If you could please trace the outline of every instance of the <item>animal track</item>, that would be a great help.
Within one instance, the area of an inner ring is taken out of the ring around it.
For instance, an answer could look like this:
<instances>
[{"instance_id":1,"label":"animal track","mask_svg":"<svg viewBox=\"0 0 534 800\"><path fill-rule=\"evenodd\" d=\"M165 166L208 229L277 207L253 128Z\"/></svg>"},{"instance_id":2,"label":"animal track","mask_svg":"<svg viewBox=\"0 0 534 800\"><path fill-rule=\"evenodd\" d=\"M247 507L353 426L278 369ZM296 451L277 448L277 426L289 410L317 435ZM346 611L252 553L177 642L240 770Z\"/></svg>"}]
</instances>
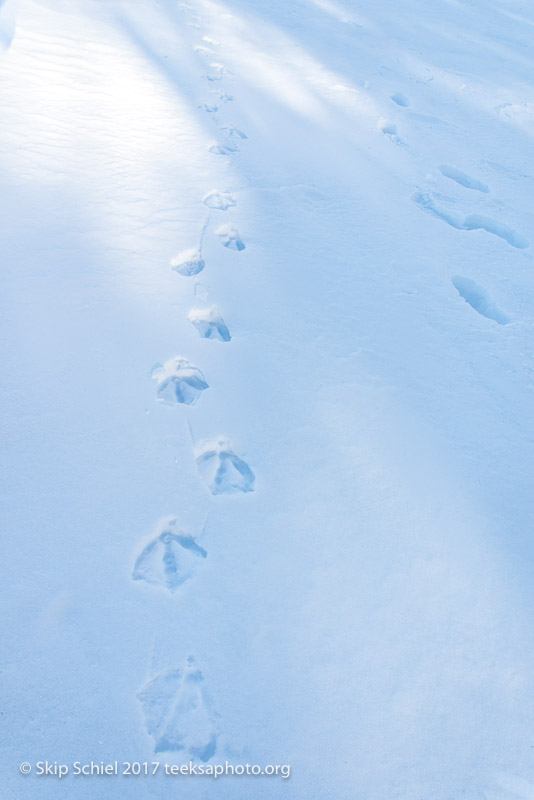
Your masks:
<instances>
[{"instance_id":1,"label":"animal track","mask_svg":"<svg viewBox=\"0 0 534 800\"><path fill-rule=\"evenodd\" d=\"M241 492L245 493L254 491L255 477L249 466L233 452L226 441L220 439L219 441L207 444L197 453L196 458L198 468L208 487L213 495L237 493Z\"/></svg>"},{"instance_id":2,"label":"animal track","mask_svg":"<svg viewBox=\"0 0 534 800\"><path fill-rule=\"evenodd\" d=\"M206 309L192 309L189 313L188 318L195 327L202 338L213 339L218 339L222 341L227 342L231 340L231 336L227 327L217 307L213 306Z\"/></svg>"},{"instance_id":3,"label":"animal track","mask_svg":"<svg viewBox=\"0 0 534 800\"><path fill-rule=\"evenodd\" d=\"M443 165L440 168L440 172L445 176L466 188L486 193L489 193L489 187L482 182L475 179L451 166Z\"/></svg>"},{"instance_id":4,"label":"animal track","mask_svg":"<svg viewBox=\"0 0 534 800\"><path fill-rule=\"evenodd\" d=\"M402 107L408 107L411 105L409 100L402 92L397 92L391 96L391 99L398 105Z\"/></svg>"},{"instance_id":5,"label":"animal track","mask_svg":"<svg viewBox=\"0 0 534 800\"><path fill-rule=\"evenodd\" d=\"M225 132L227 136L231 138L235 138L243 140L248 138L246 134L232 125L227 125L229 126L224 126L220 129Z\"/></svg>"},{"instance_id":6,"label":"animal track","mask_svg":"<svg viewBox=\"0 0 534 800\"><path fill-rule=\"evenodd\" d=\"M219 64L210 64L210 66L214 71L203 76L207 80L211 82L215 82L216 81L221 80L225 72L223 66Z\"/></svg>"},{"instance_id":7,"label":"animal track","mask_svg":"<svg viewBox=\"0 0 534 800\"><path fill-rule=\"evenodd\" d=\"M463 229L463 221L459 214L450 213L437 207L432 197L428 194L420 193L415 193L412 198L413 200L424 212L436 217L446 222L453 227L459 229Z\"/></svg>"},{"instance_id":8,"label":"animal track","mask_svg":"<svg viewBox=\"0 0 534 800\"><path fill-rule=\"evenodd\" d=\"M184 276L194 276L203 270L205 266L205 263L199 251L194 248L191 248L181 253L171 260L171 268Z\"/></svg>"},{"instance_id":9,"label":"animal track","mask_svg":"<svg viewBox=\"0 0 534 800\"><path fill-rule=\"evenodd\" d=\"M473 230L482 229L503 239L513 246L520 249L525 249L529 247L529 242L515 231L507 226L484 216L473 214L466 217L464 223L465 230Z\"/></svg>"},{"instance_id":10,"label":"animal track","mask_svg":"<svg viewBox=\"0 0 534 800\"><path fill-rule=\"evenodd\" d=\"M379 122L379 128L381 132L389 138L396 144L402 146L405 144L398 134L397 126L389 121L383 120Z\"/></svg>"},{"instance_id":11,"label":"animal track","mask_svg":"<svg viewBox=\"0 0 534 800\"><path fill-rule=\"evenodd\" d=\"M236 201L230 193L222 193L215 190L205 196L203 200L205 205L211 208L221 210L226 210L237 205Z\"/></svg>"},{"instance_id":12,"label":"animal track","mask_svg":"<svg viewBox=\"0 0 534 800\"><path fill-rule=\"evenodd\" d=\"M534 103L524 102L512 104L509 103L495 107L495 109L502 118L506 119L531 129L534 121Z\"/></svg>"},{"instance_id":13,"label":"animal track","mask_svg":"<svg viewBox=\"0 0 534 800\"><path fill-rule=\"evenodd\" d=\"M3 0L0 4L0 52L8 49L14 37L15 31L15 10L16 8L14 0Z\"/></svg>"},{"instance_id":14,"label":"animal track","mask_svg":"<svg viewBox=\"0 0 534 800\"><path fill-rule=\"evenodd\" d=\"M463 299L474 309L480 314L503 325L513 322L513 319L499 308L495 303L487 291L481 286L471 279L460 276L454 276L452 279L453 284Z\"/></svg>"},{"instance_id":15,"label":"animal track","mask_svg":"<svg viewBox=\"0 0 534 800\"><path fill-rule=\"evenodd\" d=\"M380 124L380 130L386 135L393 136L397 136L397 127L395 124L388 122L384 122Z\"/></svg>"},{"instance_id":16,"label":"animal track","mask_svg":"<svg viewBox=\"0 0 534 800\"><path fill-rule=\"evenodd\" d=\"M503 239L513 246L520 249L524 249L529 246L529 242L515 231L507 226L484 216L475 214L462 218L459 214L442 209L436 205L433 198L429 194L419 193L415 193L412 198L415 203L425 212L446 222L453 227L459 230L464 230L468 231L473 230L482 229Z\"/></svg>"},{"instance_id":17,"label":"animal track","mask_svg":"<svg viewBox=\"0 0 534 800\"><path fill-rule=\"evenodd\" d=\"M171 405L178 403L189 405L195 405L202 392L209 387L201 371L192 365L185 359L181 357L170 358L164 365L157 365L152 372L152 376L157 382L157 396L161 402Z\"/></svg>"},{"instance_id":18,"label":"animal track","mask_svg":"<svg viewBox=\"0 0 534 800\"><path fill-rule=\"evenodd\" d=\"M211 57L214 55L214 51L207 48L202 45L196 45L194 48L194 52L198 54L203 57Z\"/></svg>"},{"instance_id":19,"label":"animal track","mask_svg":"<svg viewBox=\"0 0 534 800\"><path fill-rule=\"evenodd\" d=\"M197 545L193 537L180 533L176 533L171 529L175 524L177 520L171 520L162 532L154 539L148 543L136 560L132 574L133 580L144 580L151 584L163 586L172 593L193 576L198 565L199 558L206 558L207 554L205 550Z\"/></svg>"},{"instance_id":20,"label":"animal track","mask_svg":"<svg viewBox=\"0 0 534 800\"><path fill-rule=\"evenodd\" d=\"M202 110L203 110L208 113L213 113L218 111L219 110L219 106L212 104L203 104L197 107Z\"/></svg>"},{"instance_id":21,"label":"animal track","mask_svg":"<svg viewBox=\"0 0 534 800\"><path fill-rule=\"evenodd\" d=\"M155 753L167 751L183 752L206 763L216 752L217 735L215 721L216 717L204 687L203 677L193 658L189 656L185 670L171 669L161 672L142 686L137 695L142 708L148 733L155 739Z\"/></svg>"},{"instance_id":22,"label":"animal track","mask_svg":"<svg viewBox=\"0 0 534 800\"><path fill-rule=\"evenodd\" d=\"M215 229L215 233L219 238L224 247L235 250L240 251L245 250L245 246L237 230L231 224L224 224Z\"/></svg>"},{"instance_id":23,"label":"animal track","mask_svg":"<svg viewBox=\"0 0 534 800\"><path fill-rule=\"evenodd\" d=\"M217 143L209 146L209 152L219 155L230 155L238 151L237 145L229 144L225 144Z\"/></svg>"}]
</instances>

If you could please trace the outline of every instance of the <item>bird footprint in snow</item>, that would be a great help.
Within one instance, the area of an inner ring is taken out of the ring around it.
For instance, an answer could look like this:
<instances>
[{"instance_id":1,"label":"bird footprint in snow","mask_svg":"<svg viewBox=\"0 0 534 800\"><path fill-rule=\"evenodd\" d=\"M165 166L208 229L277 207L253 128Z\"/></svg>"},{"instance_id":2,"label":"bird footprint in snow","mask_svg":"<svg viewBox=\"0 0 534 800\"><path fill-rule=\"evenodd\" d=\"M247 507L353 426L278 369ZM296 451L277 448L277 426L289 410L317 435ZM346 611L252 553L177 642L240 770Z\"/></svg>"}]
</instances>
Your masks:
<instances>
[{"instance_id":1,"label":"bird footprint in snow","mask_svg":"<svg viewBox=\"0 0 534 800\"><path fill-rule=\"evenodd\" d=\"M182 357L173 357L161 365L156 365L152 372L152 377L157 381L157 396L161 402L171 405L178 403L189 405L195 405L202 392L209 387L201 371Z\"/></svg>"},{"instance_id":2,"label":"bird footprint in snow","mask_svg":"<svg viewBox=\"0 0 534 800\"><path fill-rule=\"evenodd\" d=\"M235 138L243 140L248 138L246 134L242 131L232 125L222 126L221 130L225 132L227 136L231 138Z\"/></svg>"},{"instance_id":3,"label":"bird footprint in snow","mask_svg":"<svg viewBox=\"0 0 534 800\"><path fill-rule=\"evenodd\" d=\"M194 276L204 269L205 263L199 251L194 248L192 248L182 252L171 261L171 268L184 276Z\"/></svg>"},{"instance_id":4,"label":"bird footprint in snow","mask_svg":"<svg viewBox=\"0 0 534 800\"><path fill-rule=\"evenodd\" d=\"M215 233L223 245L224 246L230 249L241 251L245 249L245 245L235 227L230 224L224 224L215 229Z\"/></svg>"},{"instance_id":5,"label":"bird footprint in snow","mask_svg":"<svg viewBox=\"0 0 534 800\"><path fill-rule=\"evenodd\" d=\"M174 527L177 520L170 520L159 535L146 545L136 560L132 574L133 580L144 580L150 584L163 586L171 592L175 591L195 574L200 559L205 559L207 555L206 551L198 545L192 537L180 532L175 532Z\"/></svg>"},{"instance_id":6,"label":"bird footprint in snow","mask_svg":"<svg viewBox=\"0 0 534 800\"><path fill-rule=\"evenodd\" d=\"M217 741L216 716L210 700L205 690L203 677L193 658L189 656L185 670L169 669L161 672L142 686L137 695L142 708L148 733L155 739L155 753L168 751L181 752L192 758L206 762L215 754Z\"/></svg>"},{"instance_id":7,"label":"bird footprint in snow","mask_svg":"<svg viewBox=\"0 0 534 800\"><path fill-rule=\"evenodd\" d=\"M219 192L215 190L206 195L203 199L204 204L210 208L221 210L227 210L228 208L236 206L236 201L230 193L226 192Z\"/></svg>"},{"instance_id":8,"label":"bird footprint in snow","mask_svg":"<svg viewBox=\"0 0 534 800\"><path fill-rule=\"evenodd\" d=\"M203 76L207 81L212 82L218 81L222 79L224 74L224 68L220 65L211 64L212 71L211 72Z\"/></svg>"},{"instance_id":9,"label":"bird footprint in snow","mask_svg":"<svg viewBox=\"0 0 534 800\"><path fill-rule=\"evenodd\" d=\"M209 148L209 152L219 155L230 155L238 151L237 145L231 144L213 143Z\"/></svg>"},{"instance_id":10,"label":"bird footprint in snow","mask_svg":"<svg viewBox=\"0 0 534 800\"><path fill-rule=\"evenodd\" d=\"M224 440L220 440L205 445L197 451L196 458L198 468L208 487L213 495L239 493L245 493L254 491L255 477L250 467L232 451L228 443Z\"/></svg>"},{"instance_id":11,"label":"bird footprint in snow","mask_svg":"<svg viewBox=\"0 0 534 800\"><path fill-rule=\"evenodd\" d=\"M224 342L231 341L231 335L220 313L219 309L214 305L209 308L195 308L190 311L188 317L189 321L195 326L201 338L212 339L217 339Z\"/></svg>"}]
</instances>

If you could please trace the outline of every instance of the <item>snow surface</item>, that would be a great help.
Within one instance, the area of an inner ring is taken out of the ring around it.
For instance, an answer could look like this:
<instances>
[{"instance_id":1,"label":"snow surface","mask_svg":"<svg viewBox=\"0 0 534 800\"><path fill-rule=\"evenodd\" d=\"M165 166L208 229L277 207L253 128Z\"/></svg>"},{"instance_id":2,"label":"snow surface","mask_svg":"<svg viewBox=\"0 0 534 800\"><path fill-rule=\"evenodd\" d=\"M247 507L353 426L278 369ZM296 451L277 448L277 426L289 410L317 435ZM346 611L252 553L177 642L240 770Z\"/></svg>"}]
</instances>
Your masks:
<instances>
[{"instance_id":1,"label":"snow surface","mask_svg":"<svg viewBox=\"0 0 534 800\"><path fill-rule=\"evenodd\" d=\"M532 309L533 305L534 9L526 0L255 0L106 0L5 0L0 4L3 411L3 798L86 800L164 797L317 800L525 800L534 798ZM19 775L20 761L153 760L291 764L291 778L63 779ZM158 403L151 369L179 355L201 372L208 386L194 406ZM224 346L191 324L213 307L232 335Z\"/></svg>"}]
</instances>

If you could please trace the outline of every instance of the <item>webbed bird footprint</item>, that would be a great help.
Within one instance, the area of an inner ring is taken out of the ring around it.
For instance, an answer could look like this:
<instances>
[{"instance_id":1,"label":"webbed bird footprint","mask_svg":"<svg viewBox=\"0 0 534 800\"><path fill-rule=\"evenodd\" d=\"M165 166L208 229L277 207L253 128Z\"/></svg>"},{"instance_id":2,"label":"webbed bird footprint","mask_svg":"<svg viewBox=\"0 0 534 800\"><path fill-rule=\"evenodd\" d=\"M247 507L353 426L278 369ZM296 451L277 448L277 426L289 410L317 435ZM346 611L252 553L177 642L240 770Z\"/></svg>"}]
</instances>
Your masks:
<instances>
[{"instance_id":1,"label":"webbed bird footprint","mask_svg":"<svg viewBox=\"0 0 534 800\"><path fill-rule=\"evenodd\" d=\"M197 330L201 338L216 339L225 342L231 341L231 335L220 313L219 309L214 305L209 308L195 308L190 311L188 315L189 320Z\"/></svg>"},{"instance_id":2,"label":"webbed bird footprint","mask_svg":"<svg viewBox=\"0 0 534 800\"><path fill-rule=\"evenodd\" d=\"M218 441L206 444L201 448L197 450L196 457L197 466L212 495L254 492L255 476L248 464L236 455L225 440Z\"/></svg>"},{"instance_id":3,"label":"webbed bird footprint","mask_svg":"<svg viewBox=\"0 0 534 800\"><path fill-rule=\"evenodd\" d=\"M161 672L142 686L137 695L142 708L148 733L155 739L155 753L169 751L182 752L193 758L206 762L214 755L217 742L216 715L212 708L211 702L205 690L203 677L193 658L188 657L186 669L170 669Z\"/></svg>"},{"instance_id":4,"label":"webbed bird footprint","mask_svg":"<svg viewBox=\"0 0 534 800\"><path fill-rule=\"evenodd\" d=\"M209 148L209 152L219 155L230 155L238 151L237 145L231 144L213 143Z\"/></svg>"},{"instance_id":5,"label":"webbed bird footprint","mask_svg":"<svg viewBox=\"0 0 534 800\"><path fill-rule=\"evenodd\" d=\"M213 191L207 194L203 199L204 204L210 208L226 211L228 208L236 206L236 201L230 193L213 190Z\"/></svg>"},{"instance_id":6,"label":"webbed bird footprint","mask_svg":"<svg viewBox=\"0 0 534 800\"><path fill-rule=\"evenodd\" d=\"M245 245L241 238L237 229L230 224L224 224L215 229L215 233L219 238L222 245L230 249L241 251L245 249Z\"/></svg>"},{"instance_id":7,"label":"webbed bird footprint","mask_svg":"<svg viewBox=\"0 0 534 800\"><path fill-rule=\"evenodd\" d=\"M173 530L176 520L172 520L157 537L148 543L136 560L132 574L133 580L144 580L150 584L163 586L171 592L175 591L195 574L200 559L205 559L207 555L206 551L198 545L192 537L182 533L177 533Z\"/></svg>"},{"instance_id":8,"label":"webbed bird footprint","mask_svg":"<svg viewBox=\"0 0 534 800\"><path fill-rule=\"evenodd\" d=\"M224 67L219 64L211 64L212 72L206 74L202 76L205 79L210 82L218 81L222 79L225 72Z\"/></svg>"},{"instance_id":9,"label":"webbed bird footprint","mask_svg":"<svg viewBox=\"0 0 534 800\"><path fill-rule=\"evenodd\" d=\"M194 276L204 269L205 263L199 251L194 248L192 248L182 252L177 256L171 260L171 268L184 276Z\"/></svg>"},{"instance_id":10,"label":"webbed bird footprint","mask_svg":"<svg viewBox=\"0 0 534 800\"><path fill-rule=\"evenodd\" d=\"M226 125L220 129L225 132L227 136L231 138L244 139L248 138L244 132L232 125Z\"/></svg>"},{"instance_id":11,"label":"webbed bird footprint","mask_svg":"<svg viewBox=\"0 0 534 800\"><path fill-rule=\"evenodd\" d=\"M203 391L209 387L201 371L196 367L192 365L184 358L178 356L170 359L162 365L156 365L152 372L152 377L157 381L157 396L161 402L171 405L178 403L189 405L194 405Z\"/></svg>"}]
</instances>

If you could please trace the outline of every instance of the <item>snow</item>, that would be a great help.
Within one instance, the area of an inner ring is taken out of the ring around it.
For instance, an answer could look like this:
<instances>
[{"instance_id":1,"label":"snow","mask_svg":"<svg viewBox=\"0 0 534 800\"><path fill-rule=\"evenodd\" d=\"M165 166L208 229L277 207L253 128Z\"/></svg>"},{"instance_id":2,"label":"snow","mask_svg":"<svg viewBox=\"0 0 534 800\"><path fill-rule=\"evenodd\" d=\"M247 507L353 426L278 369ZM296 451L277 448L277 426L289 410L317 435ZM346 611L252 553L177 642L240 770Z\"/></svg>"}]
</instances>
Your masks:
<instances>
[{"instance_id":1,"label":"snow","mask_svg":"<svg viewBox=\"0 0 534 800\"><path fill-rule=\"evenodd\" d=\"M4 628L3 796L21 798L222 798L516 800L534 798L534 702L532 540L533 159L532 6L523 0L358 1L354 0L205 0L173 1L5 0L0 4L2 237ZM291 777L51 777L36 775L36 761L190 761L291 765ZM32 775L18 773L23 761L33 764Z\"/></svg>"}]
</instances>

